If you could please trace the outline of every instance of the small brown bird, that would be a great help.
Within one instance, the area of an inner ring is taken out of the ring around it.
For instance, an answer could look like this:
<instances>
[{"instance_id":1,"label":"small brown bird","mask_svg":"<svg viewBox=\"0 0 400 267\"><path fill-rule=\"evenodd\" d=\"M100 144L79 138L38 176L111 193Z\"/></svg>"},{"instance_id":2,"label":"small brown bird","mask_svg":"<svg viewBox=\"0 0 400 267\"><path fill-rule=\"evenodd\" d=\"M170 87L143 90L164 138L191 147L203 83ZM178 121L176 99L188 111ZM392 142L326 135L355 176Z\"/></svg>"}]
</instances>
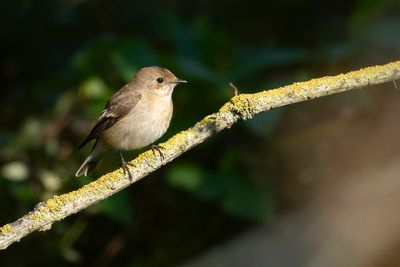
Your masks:
<instances>
[{"instance_id":1,"label":"small brown bird","mask_svg":"<svg viewBox=\"0 0 400 267\"><path fill-rule=\"evenodd\" d=\"M139 149L151 144L160 138L166 131L169 126L173 111L172 95L174 87L180 83L186 83L186 81L177 78L172 72L165 68L154 66L143 68L136 74L132 80L113 95L106 105L99 118L87 137L79 147L80 149L93 139L96 140L89 155L82 164L76 173L76 176L89 175L93 172L97 164L104 155L112 150L120 151L121 163L124 173L127 172L131 179L131 175L127 166L129 164L123 159L122 151Z\"/></svg>"}]
</instances>

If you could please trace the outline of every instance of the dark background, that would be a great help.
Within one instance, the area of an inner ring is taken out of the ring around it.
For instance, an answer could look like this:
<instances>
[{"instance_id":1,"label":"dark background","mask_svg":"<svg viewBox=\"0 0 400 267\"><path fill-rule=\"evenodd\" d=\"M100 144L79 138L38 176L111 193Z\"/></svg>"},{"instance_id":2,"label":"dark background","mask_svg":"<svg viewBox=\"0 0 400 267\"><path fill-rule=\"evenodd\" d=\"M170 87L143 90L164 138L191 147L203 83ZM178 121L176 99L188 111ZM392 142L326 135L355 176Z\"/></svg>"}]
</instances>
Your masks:
<instances>
[{"instance_id":1,"label":"dark background","mask_svg":"<svg viewBox=\"0 0 400 267\"><path fill-rule=\"evenodd\" d=\"M151 65L165 66L190 83L176 89L174 93L174 116L170 127L163 140L191 126L205 116L215 111L232 96L231 81L245 94L326 75L334 75L363 67L398 60L400 53L400 6L397 0L319 1L290 0L280 1L142 1L32 0L10 1L0 2L0 78L1 82L0 131L0 225L16 220L33 208L36 203L58 194L76 189L101 175L118 167L118 157L115 153L102 161L93 177L77 179L74 174L90 148L78 152L77 147L90 129L110 96L133 76L140 67ZM400 96L392 83L379 87L306 102L274 110L225 130L129 188L98 204L55 224L50 231L32 234L0 253L0 266L175 266L187 262L218 245L227 242L258 225L279 225L280 219L301 209L319 189L317 179L324 180L324 174L308 175L320 165L307 157L314 154L326 156L326 144L318 145L322 152L314 152L308 145L324 139L318 133L326 132L347 140L346 129L371 116L377 116L389 102L398 105ZM361 131L351 136L351 140L358 140L366 133ZM388 127L382 134L382 140L389 139L384 134L394 132ZM342 155L352 155L353 150L349 149ZM126 153L132 159L138 152ZM375 131L373 126L365 131ZM353 147L350 141L345 147Z\"/></svg>"}]
</instances>

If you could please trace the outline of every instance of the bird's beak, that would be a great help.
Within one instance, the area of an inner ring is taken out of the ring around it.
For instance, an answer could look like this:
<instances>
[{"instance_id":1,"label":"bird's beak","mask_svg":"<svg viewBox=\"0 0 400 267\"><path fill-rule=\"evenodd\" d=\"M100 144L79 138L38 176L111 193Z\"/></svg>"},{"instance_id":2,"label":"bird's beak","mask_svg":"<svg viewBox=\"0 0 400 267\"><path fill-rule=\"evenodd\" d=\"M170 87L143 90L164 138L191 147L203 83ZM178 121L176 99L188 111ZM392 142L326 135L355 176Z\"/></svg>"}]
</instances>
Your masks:
<instances>
[{"instance_id":1,"label":"bird's beak","mask_svg":"<svg viewBox=\"0 0 400 267\"><path fill-rule=\"evenodd\" d=\"M187 81L186 80L178 79L178 78L173 81L171 82L174 83L178 84L181 83L187 83Z\"/></svg>"}]
</instances>

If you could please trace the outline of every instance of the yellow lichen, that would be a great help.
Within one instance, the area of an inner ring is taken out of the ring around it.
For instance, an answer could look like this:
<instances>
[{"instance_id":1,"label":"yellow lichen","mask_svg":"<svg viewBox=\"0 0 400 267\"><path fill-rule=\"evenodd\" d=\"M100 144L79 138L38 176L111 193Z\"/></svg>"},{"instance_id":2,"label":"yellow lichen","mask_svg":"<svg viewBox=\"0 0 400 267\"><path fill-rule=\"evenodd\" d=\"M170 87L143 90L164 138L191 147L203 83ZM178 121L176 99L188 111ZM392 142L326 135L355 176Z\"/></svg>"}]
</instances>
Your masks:
<instances>
[{"instance_id":1,"label":"yellow lichen","mask_svg":"<svg viewBox=\"0 0 400 267\"><path fill-rule=\"evenodd\" d=\"M4 226L0 228L0 233L2 234L9 235L15 233L15 231L13 227L9 224L8 224L4 225Z\"/></svg>"},{"instance_id":2,"label":"yellow lichen","mask_svg":"<svg viewBox=\"0 0 400 267\"><path fill-rule=\"evenodd\" d=\"M238 116L239 114L242 119L247 119L251 118L254 114L253 110L255 101L253 100L254 96L255 95L247 94L239 94L231 99L230 102L227 103L220 108L219 112L222 113L232 112L237 114ZM228 123L232 123L235 121L230 121L232 122L228 122Z\"/></svg>"},{"instance_id":3,"label":"yellow lichen","mask_svg":"<svg viewBox=\"0 0 400 267\"><path fill-rule=\"evenodd\" d=\"M46 203L47 206L51 212L55 212L59 210L60 210L59 202L57 200L58 196L54 196L54 198L53 199L49 199Z\"/></svg>"},{"instance_id":4,"label":"yellow lichen","mask_svg":"<svg viewBox=\"0 0 400 267\"><path fill-rule=\"evenodd\" d=\"M168 141L161 144L159 144L167 150L172 149L176 151L182 144L186 144L185 143L189 137L193 136L197 133L192 128L189 129L181 132L177 134L168 140ZM204 120L203 118L202 122Z\"/></svg>"}]
</instances>

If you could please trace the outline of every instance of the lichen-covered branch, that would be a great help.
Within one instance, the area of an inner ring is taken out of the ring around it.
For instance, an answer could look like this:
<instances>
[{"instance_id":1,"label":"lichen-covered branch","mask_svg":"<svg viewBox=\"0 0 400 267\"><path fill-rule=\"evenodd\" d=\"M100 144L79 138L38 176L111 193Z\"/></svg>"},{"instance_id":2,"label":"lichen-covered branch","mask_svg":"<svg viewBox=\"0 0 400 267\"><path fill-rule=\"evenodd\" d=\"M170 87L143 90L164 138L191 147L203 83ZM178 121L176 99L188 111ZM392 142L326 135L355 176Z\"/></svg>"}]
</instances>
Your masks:
<instances>
[{"instance_id":1,"label":"lichen-covered branch","mask_svg":"<svg viewBox=\"0 0 400 267\"><path fill-rule=\"evenodd\" d=\"M239 94L221 107L219 111L206 117L187 130L179 133L160 145L164 147L163 158L157 153L149 151L143 153L131 162L135 167L131 169L133 179L129 180L122 173L120 169L107 174L75 191L57 196L36 205L32 211L16 221L0 228L0 249L5 249L11 244L19 240L30 233L38 230L42 231L50 229L53 223L62 219L102 200L121 190L149 174L205 140L209 137L239 121L249 119L258 113L282 106L319 97L396 80L400 78L400 60L385 65L370 67L340 75L315 79L305 82L301 82L275 89L252 94Z\"/></svg>"}]
</instances>

